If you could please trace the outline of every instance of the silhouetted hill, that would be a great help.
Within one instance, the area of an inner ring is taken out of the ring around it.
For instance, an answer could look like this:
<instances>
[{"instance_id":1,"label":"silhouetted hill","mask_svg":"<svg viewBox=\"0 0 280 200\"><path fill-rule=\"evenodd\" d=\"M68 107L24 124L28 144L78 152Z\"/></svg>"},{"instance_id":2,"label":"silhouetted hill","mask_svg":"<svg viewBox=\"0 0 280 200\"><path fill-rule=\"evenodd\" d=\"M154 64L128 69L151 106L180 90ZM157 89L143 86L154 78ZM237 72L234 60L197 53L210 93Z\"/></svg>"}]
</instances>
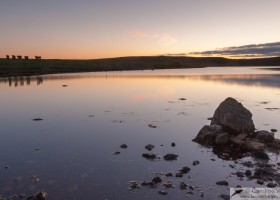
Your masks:
<instances>
[{"instance_id":1,"label":"silhouetted hill","mask_svg":"<svg viewBox=\"0 0 280 200\"><path fill-rule=\"evenodd\" d=\"M135 70L160 69L189 68L193 68L213 66L280 66L280 57L270 58L246 59L229 59L218 57L180 57L158 56L144 56L140 57L125 57L101 59L85 60L64 60L54 59L32 60L34 59L26 60L12 60L0 59L0 76L34 75L43 74L62 73L83 72L106 71Z\"/></svg>"}]
</instances>

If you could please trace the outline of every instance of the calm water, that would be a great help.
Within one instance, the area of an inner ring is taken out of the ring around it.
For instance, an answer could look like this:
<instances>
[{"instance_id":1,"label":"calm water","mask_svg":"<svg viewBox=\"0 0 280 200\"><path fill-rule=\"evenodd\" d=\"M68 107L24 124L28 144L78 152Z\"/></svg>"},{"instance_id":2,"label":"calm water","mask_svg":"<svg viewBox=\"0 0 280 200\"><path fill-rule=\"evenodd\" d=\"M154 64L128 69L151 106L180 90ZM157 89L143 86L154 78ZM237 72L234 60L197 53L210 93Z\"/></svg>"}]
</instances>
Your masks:
<instances>
[{"instance_id":1,"label":"calm water","mask_svg":"<svg viewBox=\"0 0 280 200\"><path fill-rule=\"evenodd\" d=\"M222 193L229 194L229 187L215 186L216 181L227 180L232 188L238 184L242 186L257 186L255 181L240 180L236 177L229 174L236 171L228 166L235 161L225 161L220 159L208 149L202 148L191 141L196 135L202 126L210 122L206 119L212 116L219 103L229 96L236 98L252 112L256 128L269 130L273 128L280 130L280 109L270 110L266 108L280 108L280 71L251 68L217 68L147 71L50 75L37 77L5 78L0 79L0 174L1 178L0 187L0 194L7 197L16 194L24 193L28 195L44 189L48 194L48 199L84 199L113 200L140 199L162 199L163 197L157 193L163 186L153 189L143 188L129 192L130 180L149 181L158 173L175 172L181 167L186 165L191 167L190 177L186 176L182 178L169 178L176 187L182 181L197 188L194 195L188 195L193 199L201 199L199 190L204 191L204 196L209 199L216 199L218 195ZM163 160L155 161L149 161L140 156L147 151L143 147L151 143L156 146L153 152L162 156L169 152L179 154L178 161L168 162ZM183 191L177 188L168 189L168 194L164 199L187 199L189 190ZM31 181L31 176L35 176L40 180L35 183ZM128 145L128 149L120 149L119 146L124 143ZM200 165L192 166L193 160L200 160ZM120 155L112 155L115 150L121 151ZM271 162L278 162L277 157L274 156ZM33 121L34 118L42 118L42 121ZM149 124L158 126L150 129ZM171 147L172 142L176 143L176 147ZM183 102L178 98L187 98ZM276 137L280 138L279 131Z\"/></svg>"}]
</instances>

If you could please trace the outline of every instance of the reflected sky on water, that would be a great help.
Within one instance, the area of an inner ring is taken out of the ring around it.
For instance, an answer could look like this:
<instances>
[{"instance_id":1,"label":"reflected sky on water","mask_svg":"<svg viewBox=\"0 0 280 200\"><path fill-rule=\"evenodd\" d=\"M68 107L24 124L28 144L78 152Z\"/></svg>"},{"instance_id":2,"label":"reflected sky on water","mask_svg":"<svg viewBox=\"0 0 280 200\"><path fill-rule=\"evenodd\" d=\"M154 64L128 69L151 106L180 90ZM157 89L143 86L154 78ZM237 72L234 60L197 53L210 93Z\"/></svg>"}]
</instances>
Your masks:
<instances>
[{"instance_id":1,"label":"reflected sky on water","mask_svg":"<svg viewBox=\"0 0 280 200\"><path fill-rule=\"evenodd\" d=\"M174 185L178 185L180 181L184 181L205 191L205 196L210 199L215 199L219 193L228 193L227 187L215 187L209 190L217 181L226 179L232 187L241 184L245 186L255 186L255 181L242 181L228 175L235 171L228 166L234 161L225 161L218 158L208 149L202 148L191 141L203 125L209 124L207 118L212 116L219 103L229 96L236 98L253 113L253 119L257 128L269 130L273 128L280 130L279 122L280 110L276 109L272 110L266 108L280 108L279 72L274 70L267 70L252 68L235 68L216 68L122 72L63 74L32 77L0 78L1 105L0 110L0 158L1 174L0 193L6 196L23 193L30 194L41 189L45 190L49 195L49 199L159 199L163 198L157 193L162 187L155 190L143 189L132 191L127 190L130 181L135 180L143 181L152 179L159 172L175 172L185 164L191 167L190 177L178 178L173 177ZM141 155L146 152L144 146L151 143L155 145L154 153L162 156L170 152L179 155L178 161L173 162L144 160ZM169 194L165 199L180 199L187 198L186 191L176 188L168 190ZM32 183L29 176L36 176L41 180L37 183ZM193 167L192 160L200 160L200 165ZM196 193L191 198L200 200L200 193ZM124 143L128 145L128 149L122 149L118 146ZM121 152L120 156L111 154L116 150ZM32 121L36 118L42 118L42 121ZM149 124L158 126L150 129ZM172 142L176 143L176 147L171 147ZM185 102L179 99L186 98ZM280 138L277 132L276 137ZM6 164L9 168L5 169Z\"/></svg>"}]
</instances>

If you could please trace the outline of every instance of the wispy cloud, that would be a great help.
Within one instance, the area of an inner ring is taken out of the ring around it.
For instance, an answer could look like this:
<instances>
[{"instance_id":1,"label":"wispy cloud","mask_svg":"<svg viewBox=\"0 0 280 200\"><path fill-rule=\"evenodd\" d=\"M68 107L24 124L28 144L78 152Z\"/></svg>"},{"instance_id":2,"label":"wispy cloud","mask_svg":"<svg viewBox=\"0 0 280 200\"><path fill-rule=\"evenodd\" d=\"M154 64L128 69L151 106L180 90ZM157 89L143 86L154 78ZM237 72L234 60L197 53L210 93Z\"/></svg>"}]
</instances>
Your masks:
<instances>
[{"instance_id":1,"label":"wispy cloud","mask_svg":"<svg viewBox=\"0 0 280 200\"><path fill-rule=\"evenodd\" d=\"M177 41L173 36L167 33L161 34L149 33L138 30L132 29L133 30L129 30L130 35L137 38L143 38L156 40L158 43L159 44L163 46L169 46L175 44Z\"/></svg>"},{"instance_id":2,"label":"wispy cloud","mask_svg":"<svg viewBox=\"0 0 280 200\"><path fill-rule=\"evenodd\" d=\"M211 56L216 56L235 57L269 57L280 56L280 42L276 42L274 43L257 44L243 45L245 46L228 47L220 49L213 50L200 52L192 52L188 54L190 55Z\"/></svg>"}]
</instances>

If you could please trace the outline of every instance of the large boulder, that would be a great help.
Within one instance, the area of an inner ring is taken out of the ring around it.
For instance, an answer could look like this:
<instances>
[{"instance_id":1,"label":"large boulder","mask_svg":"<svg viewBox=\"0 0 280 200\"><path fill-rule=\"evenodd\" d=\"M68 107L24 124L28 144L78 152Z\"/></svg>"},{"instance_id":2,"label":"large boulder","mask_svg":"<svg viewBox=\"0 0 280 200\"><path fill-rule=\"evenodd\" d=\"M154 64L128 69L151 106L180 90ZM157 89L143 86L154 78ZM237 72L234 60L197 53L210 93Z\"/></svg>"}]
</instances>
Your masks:
<instances>
[{"instance_id":1,"label":"large boulder","mask_svg":"<svg viewBox=\"0 0 280 200\"><path fill-rule=\"evenodd\" d=\"M223 101L218 107L215 112L213 118L211 122L211 125L220 125L229 132L234 134L245 133L249 134L254 132L255 128L252 118L252 113L236 100L233 98L229 97Z\"/></svg>"}]
</instances>

